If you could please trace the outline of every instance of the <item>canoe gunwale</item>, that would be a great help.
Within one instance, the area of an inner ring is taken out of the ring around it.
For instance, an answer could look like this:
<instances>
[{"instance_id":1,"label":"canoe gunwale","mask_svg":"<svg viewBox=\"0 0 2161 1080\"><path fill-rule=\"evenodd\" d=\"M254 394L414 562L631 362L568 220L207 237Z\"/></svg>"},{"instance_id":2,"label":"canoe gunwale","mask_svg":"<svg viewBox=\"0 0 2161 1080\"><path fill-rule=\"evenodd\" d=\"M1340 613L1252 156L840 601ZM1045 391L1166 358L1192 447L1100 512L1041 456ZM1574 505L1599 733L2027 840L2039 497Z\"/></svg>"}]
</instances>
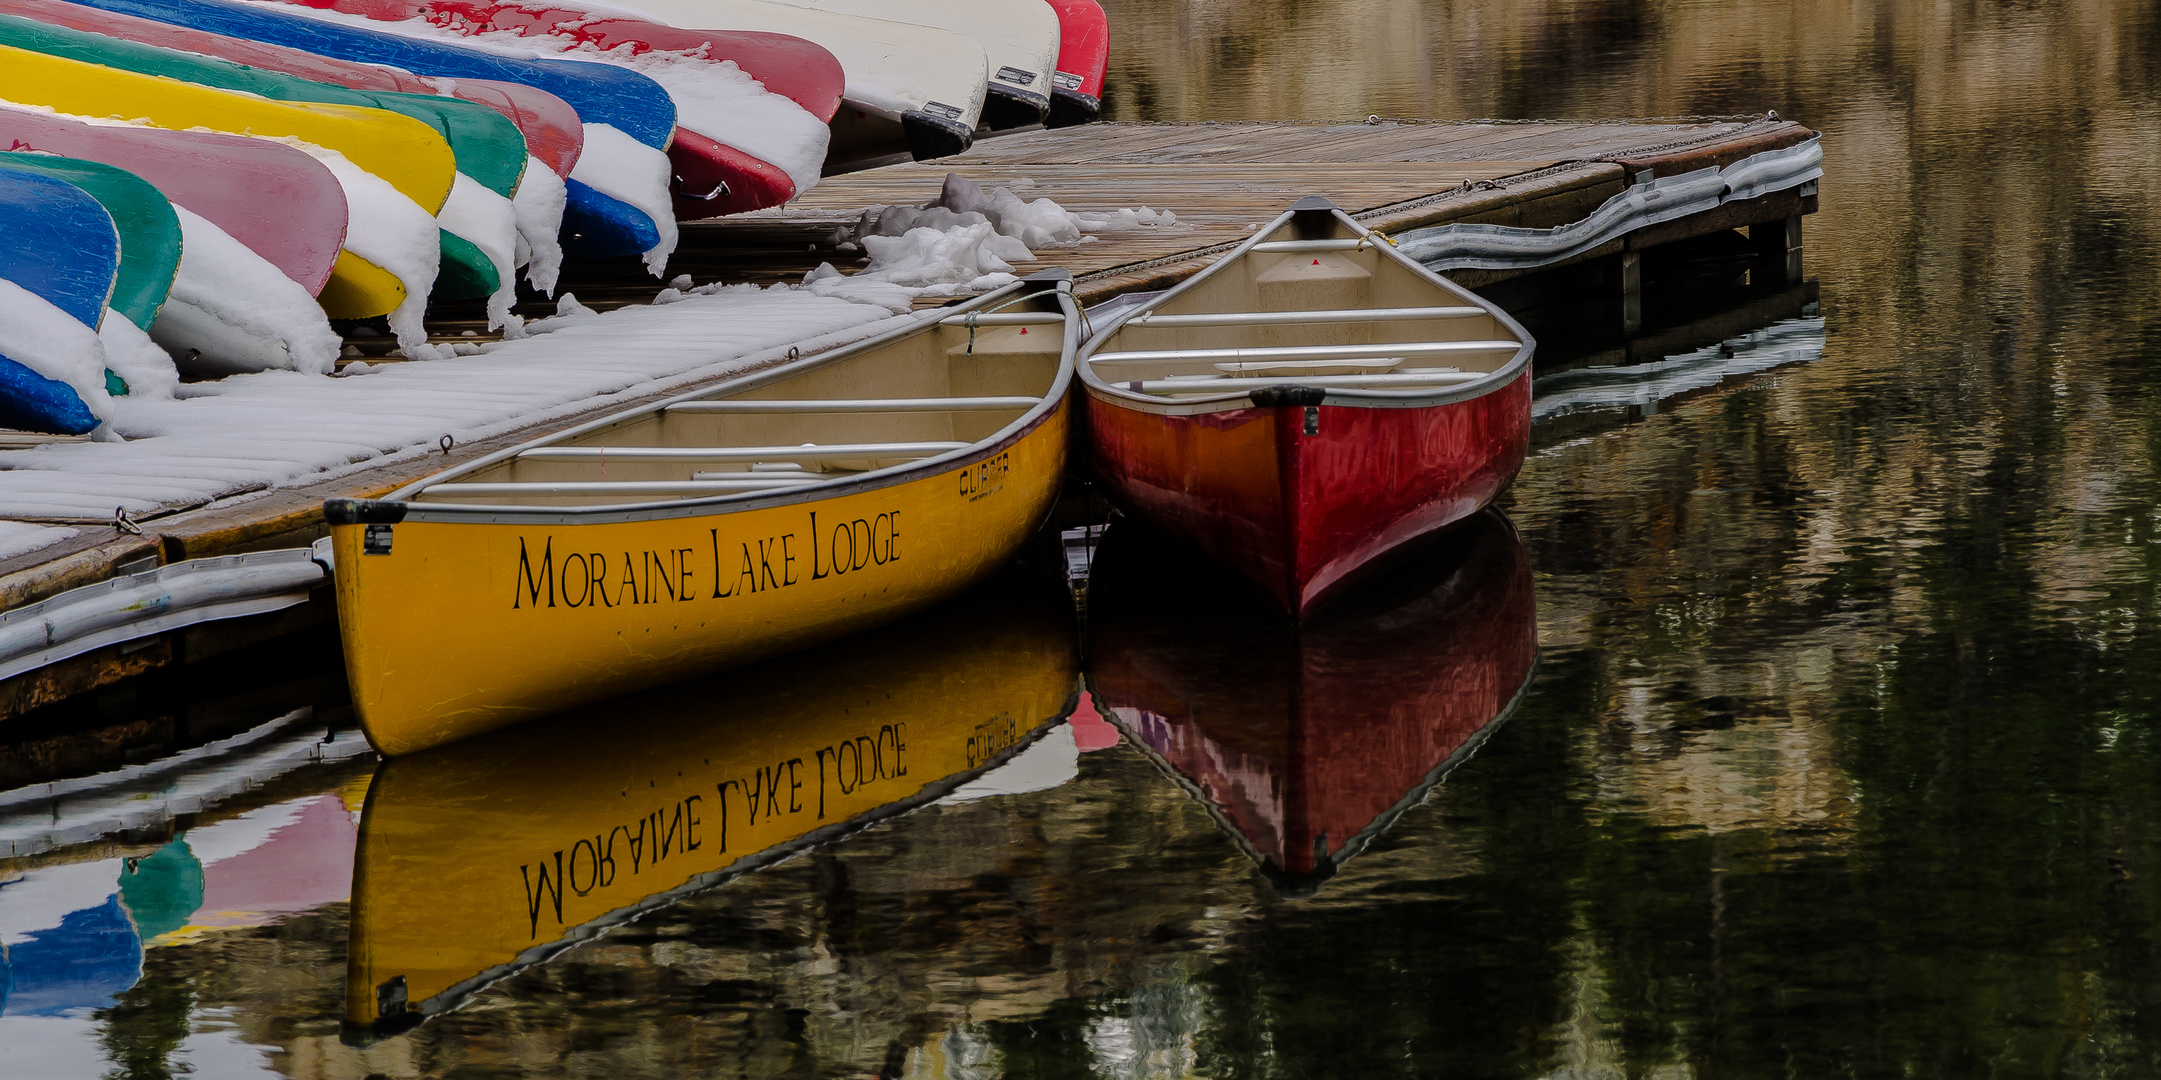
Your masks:
<instances>
[{"instance_id":1,"label":"canoe gunwale","mask_svg":"<svg viewBox=\"0 0 2161 1080\"><path fill-rule=\"evenodd\" d=\"M1028 437L1066 407L1075 366L1081 320L1070 287L1070 274L1062 269L1041 272L957 306L933 308L907 316L905 324L842 348L803 358L620 412L500 450L412 483L379 500L330 499L324 509L331 524L420 521L478 524L598 524L721 515L831 499L917 481L992 457ZM751 390L854 357L937 327L945 320L1001 302L1039 294L1056 295L1064 327L1059 363L1050 385L1035 405L989 436L960 449L827 482L767 492L758 491L693 498L575 506L414 502L427 489L514 458L528 450L549 446L686 403L719 398ZM761 356L779 358L787 352L774 348Z\"/></svg>"},{"instance_id":2,"label":"canoe gunwale","mask_svg":"<svg viewBox=\"0 0 2161 1080\"><path fill-rule=\"evenodd\" d=\"M1439 289L1485 311L1522 343L1508 361L1482 379L1442 389L1393 391L1317 386L1286 375L1276 385L1322 389L1326 395L1316 404L1385 409L1419 409L1467 401L1506 389L1530 366L1536 343L1530 334L1501 308L1458 286L1397 250L1384 236L1365 227L1331 202L1326 210L1362 239L1371 239L1373 250ZM1097 374L1092 367L1092 355L1119 330L1136 318L1158 311L1269 240L1300 211L1318 209L1302 200L1198 273L1152 299L1119 312L1107 323L1094 330L1078 356L1077 375L1092 400L1111 407L1161 415L1184 416L1265 407L1253 398L1254 391L1230 391L1186 398L1172 398L1132 391Z\"/></svg>"}]
</instances>

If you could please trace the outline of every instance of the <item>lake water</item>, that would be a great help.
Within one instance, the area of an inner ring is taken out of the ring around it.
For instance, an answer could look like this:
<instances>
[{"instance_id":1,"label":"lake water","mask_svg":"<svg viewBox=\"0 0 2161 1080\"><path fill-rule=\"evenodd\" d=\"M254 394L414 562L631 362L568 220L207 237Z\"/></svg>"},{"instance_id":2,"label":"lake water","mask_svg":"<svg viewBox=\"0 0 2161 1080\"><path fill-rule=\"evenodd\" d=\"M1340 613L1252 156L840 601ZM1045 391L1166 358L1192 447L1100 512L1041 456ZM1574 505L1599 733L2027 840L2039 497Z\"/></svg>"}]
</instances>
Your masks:
<instances>
[{"instance_id":1,"label":"lake water","mask_svg":"<svg viewBox=\"0 0 2161 1080\"><path fill-rule=\"evenodd\" d=\"M99 800L0 812L0 906L0 1077L1232 1077L2149 1076L2161 1071L2161 480L2161 207L2161 16L2150 3L1311 1L1114 3L1110 119L1667 116L1775 111L1824 131L1822 211L1805 224L1811 290L1669 287L1656 298L1669 351L1607 343L1541 357L1538 445L1505 504L1294 638L1174 553L1115 528L1097 552L1085 628L1048 574L1023 571L923 620L810 654L384 765L345 737L322 745L327 709ZM444 1009L406 1031L376 1020ZM265 721L305 699L256 702Z\"/></svg>"}]
</instances>

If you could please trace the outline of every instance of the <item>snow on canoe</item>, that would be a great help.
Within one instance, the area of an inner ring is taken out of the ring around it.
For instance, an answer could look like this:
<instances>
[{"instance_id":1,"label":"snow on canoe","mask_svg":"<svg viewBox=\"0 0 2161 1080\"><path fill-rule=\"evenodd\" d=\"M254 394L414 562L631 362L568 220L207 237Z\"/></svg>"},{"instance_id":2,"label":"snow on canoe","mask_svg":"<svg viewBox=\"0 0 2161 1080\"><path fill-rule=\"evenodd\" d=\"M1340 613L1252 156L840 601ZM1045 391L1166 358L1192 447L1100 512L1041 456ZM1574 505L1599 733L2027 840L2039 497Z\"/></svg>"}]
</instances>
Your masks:
<instances>
[{"instance_id":1,"label":"snow on canoe","mask_svg":"<svg viewBox=\"0 0 2161 1080\"><path fill-rule=\"evenodd\" d=\"M300 50L95 8L62 0L0 0L0 13L199 55L358 90L392 91L422 95L438 95L443 80L426 80L395 68L338 59ZM450 95L496 110L517 125L530 154L560 176L569 176L584 138L575 109L551 93L521 84L481 79L449 80Z\"/></svg>"},{"instance_id":2,"label":"snow on canoe","mask_svg":"<svg viewBox=\"0 0 2161 1080\"><path fill-rule=\"evenodd\" d=\"M914 619L841 643L383 763L368 790L356 851L345 1021L368 1041L452 1009L477 989L685 894L945 796L1057 736L1056 720L1073 707L1078 670L1068 611L1001 580ZM629 850L635 843L649 855L634 874ZM620 859L621 873L600 871L607 858ZM767 801L774 777L784 790Z\"/></svg>"},{"instance_id":3,"label":"snow on canoe","mask_svg":"<svg viewBox=\"0 0 2161 1080\"><path fill-rule=\"evenodd\" d=\"M0 145L101 162L128 170L156 186L170 201L193 210L260 255L314 295L328 282L346 231L347 212L344 194L334 175L316 159L283 143L210 132L181 131L119 123L99 123L37 111L0 107Z\"/></svg>"},{"instance_id":4,"label":"snow on canoe","mask_svg":"<svg viewBox=\"0 0 2161 1080\"><path fill-rule=\"evenodd\" d=\"M39 432L76 435L91 432L101 420L93 405L103 395L103 357L96 331L107 309L121 258L120 238L110 215L95 197L75 185L43 173L14 169L0 161L0 425Z\"/></svg>"},{"instance_id":5,"label":"snow on canoe","mask_svg":"<svg viewBox=\"0 0 2161 1080\"><path fill-rule=\"evenodd\" d=\"M1063 475L1078 317L1062 270L1021 281L967 303L896 320L900 326L849 348L791 362L483 457L374 501L333 500L326 505L337 566L338 609L356 710L372 743L385 754L404 754L555 711L840 637L930 606L976 583L1013 555L1048 514Z\"/></svg>"},{"instance_id":6,"label":"snow on canoe","mask_svg":"<svg viewBox=\"0 0 2161 1080\"><path fill-rule=\"evenodd\" d=\"M1041 123L1047 115L1060 44L1059 17L1041 0L916 0L902 5L883 0L780 0L807 9L859 19L885 19L968 35L979 41L985 52L988 77L980 126L995 131Z\"/></svg>"},{"instance_id":7,"label":"snow on canoe","mask_svg":"<svg viewBox=\"0 0 2161 1080\"><path fill-rule=\"evenodd\" d=\"M538 87L571 103L586 126L585 142L606 147L606 153L581 156L569 180L564 232L585 256L644 254L660 262L673 250L675 232L668 206L666 148L676 126L673 102L659 85L638 73L608 65L502 55L324 21L305 9L244 3L237 0L89 0L89 6L315 52L351 61L386 64L426 77L494 79Z\"/></svg>"},{"instance_id":8,"label":"snow on canoe","mask_svg":"<svg viewBox=\"0 0 2161 1080\"><path fill-rule=\"evenodd\" d=\"M285 0L295 6L370 28L420 39L623 66L653 79L667 90L676 107L677 129L667 152L672 166L672 204L677 218L696 219L779 206L816 183L830 138L825 123L787 98L771 92L720 55L709 56L710 40L685 41L685 50L659 49L619 41L611 53L586 35L549 33L526 8L503 29L489 25L472 4L461 11L439 11L424 0ZM816 56L798 58L832 68L834 85L839 83L837 61L805 41ZM663 36L681 31L645 23ZM563 19L582 19L585 13L562 11Z\"/></svg>"},{"instance_id":9,"label":"snow on canoe","mask_svg":"<svg viewBox=\"0 0 2161 1080\"><path fill-rule=\"evenodd\" d=\"M1352 591L1313 624L1292 628L1249 588L1133 531L1113 527L1089 576L1089 688L1097 705L1204 804L1285 894L1305 894L1362 850L1480 746L1518 701L1537 664L1537 611L1527 550L1507 520L1490 510L1474 517L1390 581Z\"/></svg>"},{"instance_id":10,"label":"snow on canoe","mask_svg":"<svg viewBox=\"0 0 2161 1080\"><path fill-rule=\"evenodd\" d=\"M837 58L846 72L845 102L833 117L826 173L843 171L850 165L902 153L920 160L961 153L970 146L983 113L990 71L983 46L971 35L893 20L891 13L865 18L769 0L619 0L604 6L638 11L679 27L717 26L790 35L815 42Z\"/></svg>"},{"instance_id":11,"label":"snow on canoe","mask_svg":"<svg viewBox=\"0 0 2161 1080\"><path fill-rule=\"evenodd\" d=\"M1047 127L1065 127L1093 121L1100 112L1104 80L1107 70L1108 38L1107 17L1097 0L1048 0L1060 23L1060 41L1057 68L1052 78L1051 101Z\"/></svg>"},{"instance_id":12,"label":"snow on canoe","mask_svg":"<svg viewBox=\"0 0 2161 1080\"><path fill-rule=\"evenodd\" d=\"M1134 514L1193 543L1259 584L1294 618L1302 617L1378 558L1409 541L1462 520L1489 503L1516 476L1528 443L1531 338L1503 311L1423 268L1321 198L1309 196L1210 267L1165 293L1115 313L1082 352L1093 463L1112 496Z\"/></svg>"},{"instance_id":13,"label":"snow on canoe","mask_svg":"<svg viewBox=\"0 0 2161 1080\"><path fill-rule=\"evenodd\" d=\"M446 199L502 202L498 214L458 214L455 206L422 207L432 213L442 209L447 228L439 230L440 264L433 291L448 298L486 297L502 285L499 269L483 249L491 246L507 251L514 244L508 201L528 160L523 139L509 119L488 108L456 99L377 91L358 91L111 36L56 26L0 13L0 44L144 75L157 76L278 101L340 104L400 113L432 127L451 148L459 171L487 190L456 187ZM496 223L494 229L475 228L473 218Z\"/></svg>"}]
</instances>

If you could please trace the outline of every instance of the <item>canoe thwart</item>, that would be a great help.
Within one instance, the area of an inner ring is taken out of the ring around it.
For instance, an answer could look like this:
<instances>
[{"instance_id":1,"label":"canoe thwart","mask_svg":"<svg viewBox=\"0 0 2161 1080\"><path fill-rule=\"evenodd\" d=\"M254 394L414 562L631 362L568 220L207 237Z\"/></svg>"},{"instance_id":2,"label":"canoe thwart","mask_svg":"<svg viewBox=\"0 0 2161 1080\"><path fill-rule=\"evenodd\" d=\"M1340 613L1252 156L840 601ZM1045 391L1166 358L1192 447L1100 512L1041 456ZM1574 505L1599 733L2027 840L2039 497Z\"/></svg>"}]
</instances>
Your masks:
<instances>
[{"instance_id":1,"label":"canoe thwart","mask_svg":"<svg viewBox=\"0 0 2161 1080\"><path fill-rule=\"evenodd\" d=\"M972 325L981 327L1053 325L1062 323L1063 317L1057 313L1037 312L1009 312L1005 313L989 313L978 315L959 315L949 316L941 320L942 325L961 327Z\"/></svg>"},{"instance_id":2,"label":"canoe thwart","mask_svg":"<svg viewBox=\"0 0 2161 1080\"><path fill-rule=\"evenodd\" d=\"M1256 253L1313 253L1356 250L1362 248L1375 247L1382 242L1367 238L1339 238L1333 239L1278 241L1263 242L1252 246L1249 251Z\"/></svg>"}]
</instances>

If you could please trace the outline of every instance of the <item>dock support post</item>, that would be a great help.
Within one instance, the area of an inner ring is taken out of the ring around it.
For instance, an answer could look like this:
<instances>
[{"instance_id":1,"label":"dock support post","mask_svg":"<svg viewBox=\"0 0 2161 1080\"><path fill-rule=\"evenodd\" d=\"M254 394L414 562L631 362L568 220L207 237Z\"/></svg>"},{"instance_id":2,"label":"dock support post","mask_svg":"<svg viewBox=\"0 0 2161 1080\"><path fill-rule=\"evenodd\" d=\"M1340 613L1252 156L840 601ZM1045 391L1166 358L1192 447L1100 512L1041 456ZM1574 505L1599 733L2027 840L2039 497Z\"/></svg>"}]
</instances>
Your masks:
<instances>
[{"instance_id":1,"label":"dock support post","mask_svg":"<svg viewBox=\"0 0 2161 1080\"><path fill-rule=\"evenodd\" d=\"M1797 215L1778 221L1757 223L1749 226L1749 236L1759 255L1760 276L1768 279L1758 283L1774 287L1782 287L1800 282L1803 278L1802 217Z\"/></svg>"},{"instance_id":2,"label":"dock support post","mask_svg":"<svg viewBox=\"0 0 2161 1080\"><path fill-rule=\"evenodd\" d=\"M1634 250L1626 250L1619 255L1619 289L1621 294L1622 330L1624 336L1633 336L1642 329L1642 282L1641 253Z\"/></svg>"}]
</instances>

